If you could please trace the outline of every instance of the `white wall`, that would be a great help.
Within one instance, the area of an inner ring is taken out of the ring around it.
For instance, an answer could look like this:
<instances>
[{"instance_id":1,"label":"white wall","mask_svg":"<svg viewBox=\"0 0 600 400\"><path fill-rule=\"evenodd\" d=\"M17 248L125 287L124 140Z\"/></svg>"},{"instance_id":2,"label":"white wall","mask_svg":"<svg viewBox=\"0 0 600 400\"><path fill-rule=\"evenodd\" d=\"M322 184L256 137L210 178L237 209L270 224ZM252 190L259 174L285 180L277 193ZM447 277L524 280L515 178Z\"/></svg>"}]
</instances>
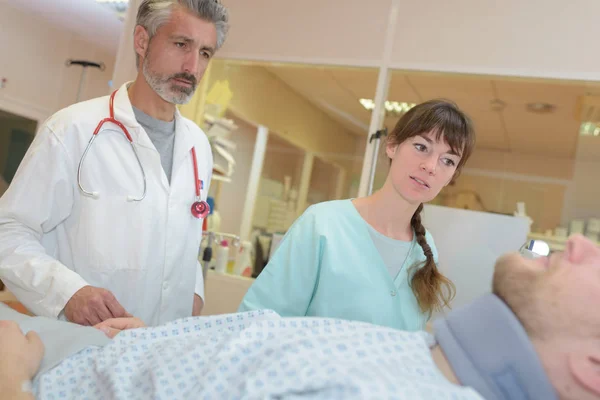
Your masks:
<instances>
[{"instance_id":1,"label":"white wall","mask_svg":"<svg viewBox=\"0 0 600 400\"><path fill-rule=\"evenodd\" d=\"M589 50L589 44L600 36L600 27L597 22L597 17L600 13L600 2L593 0L575 0L567 2L560 0L506 0L501 2L474 0L457 0L453 1L435 0L423 2L404 0L397 31L392 64L397 68L544 77L600 80L600 53Z\"/></svg>"},{"instance_id":2,"label":"white wall","mask_svg":"<svg viewBox=\"0 0 600 400\"><path fill-rule=\"evenodd\" d=\"M575 0L568 2L561 0L507 0L502 2L473 0L432 0L424 2L401 0L395 43L392 54L392 67L412 69L580 79L600 79L600 53L593 50L593 44L600 35L600 25L596 20L600 12L600 2L593 0ZM231 8L232 22L231 36L219 56L243 59L289 61L324 64L340 64L351 63L358 66L376 66L380 64L391 0L374 1L342 0L289 2L277 0L230 0L225 3Z\"/></svg>"},{"instance_id":3,"label":"white wall","mask_svg":"<svg viewBox=\"0 0 600 400\"><path fill-rule=\"evenodd\" d=\"M0 4L0 52L2 56L0 66L0 76L8 80L6 87L0 90L0 108L16 114L38 120L42 120L61 108L75 101L81 73L81 67L66 67L65 63L70 57L106 63L106 71L90 70L82 98L87 99L109 93L108 82L111 78L114 61L114 55L101 48L79 39L77 35L53 26L38 17L20 10L14 9L4 4Z\"/></svg>"},{"instance_id":4,"label":"white wall","mask_svg":"<svg viewBox=\"0 0 600 400\"><path fill-rule=\"evenodd\" d=\"M377 66L381 57L387 22L386 15L390 7L391 0L366 1L362 0L315 0L293 1L269 0L229 0L224 3L230 8L231 22L231 32L218 57L257 60L273 60L304 63L313 60L326 60L326 63Z\"/></svg>"},{"instance_id":5,"label":"white wall","mask_svg":"<svg viewBox=\"0 0 600 400\"><path fill-rule=\"evenodd\" d=\"M114 87L117 88L128 81L135 80L137 73L135 62L136 57L133 48L133 33L135 26L137 11L142 0L129 0L129 8L125 17L121 34L114 67L113 80Z\"/></svg>"},{"instance_id":6,"label":"white wall","mask_svg":"<svg viewBox=\"0 0 600 400\"><path fill-rule=\"evenodd\" d=\"M456 308L468 303L480 296L491 291L492 280L495 263L498 257L508 252L518 251L526 241L529 230L529 222L523 218L429 205L425 205L423 213L423 225L429 230L433 237L439 254L439 270L456 285L456 296L452 303L452 307Z\"/></svg>"}]
</instances>

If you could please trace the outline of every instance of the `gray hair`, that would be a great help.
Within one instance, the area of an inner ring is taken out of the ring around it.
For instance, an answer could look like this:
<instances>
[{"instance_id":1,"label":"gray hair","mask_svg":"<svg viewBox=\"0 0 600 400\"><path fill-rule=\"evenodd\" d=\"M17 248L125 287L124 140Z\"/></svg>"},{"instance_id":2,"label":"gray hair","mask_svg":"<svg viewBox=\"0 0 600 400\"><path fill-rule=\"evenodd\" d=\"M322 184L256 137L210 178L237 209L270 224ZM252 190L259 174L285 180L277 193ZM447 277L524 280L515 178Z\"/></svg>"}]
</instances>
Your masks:
<instances>
[{"instance_id":1,"label":"gray hair","mask_svg":"<svg viewBox=\"0 0 600 400\"><path fill-rule=\"evenodd\" d=\"M150 39L155 35L160 26L167 22L172 12L173 6L178 5L193 13L202 19L215 24L217 35L217 50L222 46L225 41L229 28L229 17L227 8L221 4L219 0L143 0L139 7L135 26L140 25L145 28L149 35ZM136 53L136 64L139 64L139 57Z\"/></svg>"}]
</instances>

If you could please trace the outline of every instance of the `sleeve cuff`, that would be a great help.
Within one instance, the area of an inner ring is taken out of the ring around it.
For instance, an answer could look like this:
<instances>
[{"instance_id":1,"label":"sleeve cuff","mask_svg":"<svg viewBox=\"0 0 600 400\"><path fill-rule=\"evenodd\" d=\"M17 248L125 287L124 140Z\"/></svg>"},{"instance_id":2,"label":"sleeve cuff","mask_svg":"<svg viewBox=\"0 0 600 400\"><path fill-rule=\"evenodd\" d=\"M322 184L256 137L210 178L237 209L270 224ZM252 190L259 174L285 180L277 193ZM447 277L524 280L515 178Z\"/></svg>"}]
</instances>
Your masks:
<instances>
[{"instance_id":1,"label":"sleeve cuff","mask_svg":"<svg viewBox=\"0 0 600 400\"><path fill-rule=\"evenodd\" d=\"M82 288L90 284L82 278L77 273L71 273L64 281L56 283L54 298L48 299L53 306L50 310L53 317L60 318L64 318L64 308L73 295Z\"/></svg>"}]
</instances>

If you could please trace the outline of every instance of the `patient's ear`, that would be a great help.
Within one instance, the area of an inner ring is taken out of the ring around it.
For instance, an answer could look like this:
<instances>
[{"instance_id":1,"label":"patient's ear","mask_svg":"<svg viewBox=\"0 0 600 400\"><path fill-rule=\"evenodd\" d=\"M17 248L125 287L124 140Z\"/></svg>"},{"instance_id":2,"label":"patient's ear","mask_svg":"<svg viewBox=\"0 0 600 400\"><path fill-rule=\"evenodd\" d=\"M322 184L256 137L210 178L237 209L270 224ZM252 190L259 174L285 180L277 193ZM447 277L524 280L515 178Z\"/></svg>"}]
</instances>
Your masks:
<instances>
[{"instance_id":1,"label":"patient's ear","mask_svg":"<svg viewBox=\"0 0 600 400\"><path fill-rule=\"evenodd\" d=\"M596 352L597 353L573 353L568 356L568 367L570 372L578 383L580 384L588 390L600 396L600 353Z\"/></svg>"}]
</instances>

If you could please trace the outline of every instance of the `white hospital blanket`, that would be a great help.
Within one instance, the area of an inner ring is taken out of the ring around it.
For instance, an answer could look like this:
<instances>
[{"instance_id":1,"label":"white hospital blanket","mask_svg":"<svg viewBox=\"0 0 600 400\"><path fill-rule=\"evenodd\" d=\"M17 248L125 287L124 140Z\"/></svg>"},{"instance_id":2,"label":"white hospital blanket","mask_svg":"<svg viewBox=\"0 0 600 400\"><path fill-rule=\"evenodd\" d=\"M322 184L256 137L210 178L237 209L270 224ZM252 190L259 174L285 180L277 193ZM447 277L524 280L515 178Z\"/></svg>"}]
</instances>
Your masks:
<instances>
[{"instance_id":1,"label":"white hospital blanket","mask_svg":"<svg viewBox=\"0 0 600 400\"><path fill-rule=\"evenodd\" d=\"M40 377L33 386L37 399L270 399L276 398L345 399L473 400L483 399L470 389L457 386L448 382L434 365L429 353L430 337L425 332L409 333L362 323L318 318L297 318L283 319L274 313L262 311L218 316L190 318L176 321L157 328L148 328L125 331L104 347L83 350Z\"/></svg>"}]
</instances>

